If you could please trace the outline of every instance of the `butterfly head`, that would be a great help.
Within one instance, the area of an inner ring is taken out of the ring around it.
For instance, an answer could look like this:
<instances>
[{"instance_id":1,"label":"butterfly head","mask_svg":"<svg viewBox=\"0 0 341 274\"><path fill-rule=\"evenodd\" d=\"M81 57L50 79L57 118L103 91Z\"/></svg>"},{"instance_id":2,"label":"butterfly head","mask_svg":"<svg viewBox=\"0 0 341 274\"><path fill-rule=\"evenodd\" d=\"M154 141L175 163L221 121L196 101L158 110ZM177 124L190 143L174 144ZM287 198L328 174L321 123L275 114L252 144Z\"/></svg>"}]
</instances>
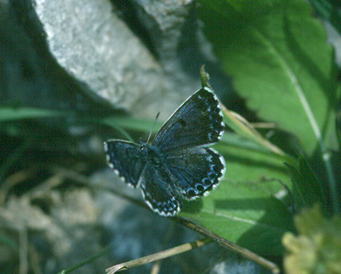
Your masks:
<instances>
[{"instance_id":1,"label":"butterfly head","mask_svg":"<svg viewBox=\"0 0 341 274\"><path fill-rule=\"evenodd\" d=\"M143 152L147 151L150 146L151 145L147 143L140 140L138 144L139 146L140 151Z\"/></svg>"}]
</instances>

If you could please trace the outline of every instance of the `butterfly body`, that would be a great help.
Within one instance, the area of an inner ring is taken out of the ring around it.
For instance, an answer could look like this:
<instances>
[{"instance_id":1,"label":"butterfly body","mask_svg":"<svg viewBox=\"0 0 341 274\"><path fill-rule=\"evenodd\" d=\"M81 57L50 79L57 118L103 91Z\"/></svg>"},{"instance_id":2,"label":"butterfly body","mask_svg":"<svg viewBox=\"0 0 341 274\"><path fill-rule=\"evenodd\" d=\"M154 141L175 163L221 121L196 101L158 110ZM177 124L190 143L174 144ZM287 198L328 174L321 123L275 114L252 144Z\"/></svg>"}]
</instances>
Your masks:
<instances>
[{"instance_id":1,"label":"butterfly body","mask_svg":"<svg viewBox=\"0 0 341 274\"><path fill-rule=\"evenodd\" d=\"M225 172L225 161L219 153L208 147L221 139L224 129L223 118L218 99L210 89L205 87L199 90L186 100L171 116L163 125L151 144L141 142L137 144L122 140L108 140L105 144L108 164L125 180L128 185L141 188L146 203L152 210L163 216L174 216L182 209L182 199L192 200L206 195L218 185Z\"/></svg>"}]
</instances>

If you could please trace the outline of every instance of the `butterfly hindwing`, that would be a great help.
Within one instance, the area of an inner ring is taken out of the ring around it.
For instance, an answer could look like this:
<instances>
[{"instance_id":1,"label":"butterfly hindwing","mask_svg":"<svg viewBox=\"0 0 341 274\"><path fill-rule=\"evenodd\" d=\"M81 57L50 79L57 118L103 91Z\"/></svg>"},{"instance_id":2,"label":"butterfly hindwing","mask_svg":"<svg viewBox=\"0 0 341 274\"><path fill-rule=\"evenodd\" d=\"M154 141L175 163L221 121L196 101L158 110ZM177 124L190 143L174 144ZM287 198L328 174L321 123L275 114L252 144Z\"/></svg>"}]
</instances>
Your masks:
<instances>
[{"instance_id":1,"label":"butterfly hindwing","mask_svg":"<svg viewBox=\"0 0 341 274\"><path fill-rule=\"evenodd\" d=\"M162 166L158 166L158 168L150 164L147 164L142 174L141 173L140 183L141 189L145 200L148 206L155 212L163 216L174 216L181 210L182 204L178 191L173 183L171 178L167 172Z\"/></svg>"},{"instance_id":2,"label":"butterfly hindwing","mask_svg":"<svg viewBox=\"0 0 341 274\"><path fill-rule=\"evenodd\" d=\"M193 148L187 149L178 153L173 153L166 158L165 162L168 169L178 184L180 191L184 198L191 200L206 195L220 183L220 179L224 176L225 170L225 162L223 157L219 153L212 149L208 148L197 147Z\"/></svg>"},{"instance_id":3,"label":"butterfly hindwing","mask_svg":"<svg viewBox=\"0 0 341 274\"><path fill-rule=\"evenodd\" d=\"M222 136L224 129L223 115L222 114L218 99L212 91L207 86L199 90L186 100L171 116L164 124L154 139L153 145L159 147L163 152L167 152L190 147L209 145L217 142Z\"/></svg>"},{"instance_id":4,"label":"butterfly hindwing","mask_svg":"<svg viewBox=\"0 0 341 274\"><path fill-rule=\"evenodd\" d=\"M124 178L125 182L129 185L136 187L144 167L147 159L144 155L145 150L140 150L140 145L126 141L120 140L108 140L104 144L107 157L107 161L110 167L117 171L119 176Z\"/></svg>"}]
</instances>

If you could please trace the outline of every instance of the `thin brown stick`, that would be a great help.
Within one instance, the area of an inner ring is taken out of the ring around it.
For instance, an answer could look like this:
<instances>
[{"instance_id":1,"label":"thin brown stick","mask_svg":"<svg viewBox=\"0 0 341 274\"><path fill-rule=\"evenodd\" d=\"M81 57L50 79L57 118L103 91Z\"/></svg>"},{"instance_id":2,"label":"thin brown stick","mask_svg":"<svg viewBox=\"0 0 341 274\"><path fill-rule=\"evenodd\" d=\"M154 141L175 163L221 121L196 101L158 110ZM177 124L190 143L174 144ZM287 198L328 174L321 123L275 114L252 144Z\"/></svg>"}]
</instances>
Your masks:
<instances>
[{"instance_id":1,"label":"thin brown stick","mask_svg":"<svg viewBox=\"0 0 341 274\"><path fill-rule=\"evenodd\" d=\"M277 274L280 273L279 267L275 263L271 262L251 251L235 244L233 242L229 241L222 237L214 233L197 223L195 223L189 219L178 216L174 218L177 222L203 235L208 237L216 242L221 245L237 253L243 257L249 259L266 268L272 271L273 274Z\"/></svg>"},{"instance_id":2,"label":"thin brown stick","mask_svg":"<svg viewBox=\"0 0 341 274\"><path fill-rule=\"evenodd\" d=\"M134 260L133 260L115 265L105 270L109 274L117 273L115 272L126 270L135 267L150 263L156 261L176 255L189 251L207 244L212 242L212 240L208 238L204 238L204 239L194 241L194 242L189 243L185 244L166 250Z\"/></svg>"}]
</instances>

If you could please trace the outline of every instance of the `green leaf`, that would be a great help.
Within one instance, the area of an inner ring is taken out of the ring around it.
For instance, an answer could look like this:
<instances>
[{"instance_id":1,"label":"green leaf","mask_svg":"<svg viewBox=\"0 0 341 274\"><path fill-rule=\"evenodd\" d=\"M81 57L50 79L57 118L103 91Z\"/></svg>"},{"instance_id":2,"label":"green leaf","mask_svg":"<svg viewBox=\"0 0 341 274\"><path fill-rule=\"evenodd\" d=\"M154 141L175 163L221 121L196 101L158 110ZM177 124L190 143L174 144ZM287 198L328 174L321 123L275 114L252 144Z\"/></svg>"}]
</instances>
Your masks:
<instances>
[{"instance_id":1,"label":"green leaf","mask_svg":"<svg viewBox=\"0 0 341 274\"><path fill-rule=\"evenodd\" d=\"M341 32L341 15L339 11L341 7L341 4L339 0L312 0L308 1L310 2L317 12L318 12L319 16L328 21L337 29L340 34Z\"/></svg>"},{"instance_id":2,"label":"green leaf","mask_svg":"<svg viewBox=\"0 0 341 274\"><path fill-rule=\"evenodd\" d=\"M327 204L318 180L315 175L312 171L307 162L305 158L302 155L299 159L298 167L290 166L292 165L287 165L289 169L293 183L293 196L299 210L307 207L311 207L318 203L322 205L327 213L326 209Z\"/></svg>"},{"instance_id":3,"label":"green leaf","mask_svg":"<svg viewBox=\"0 0 341 274\"><path fill-rule=\"evenodd\" d=\"M227 73L232 76L237 91L245 98L250 108L256 111L258 116L264 120L276 122L279 128L295 134L299 139L303 149L308 158L320 162L324 165L327 178L322 180L328 182L334 211L340 212L340 202L338 196L338 190L330 157L330 150L338 149L337 138L335 131L335 120L337 103L340 99L340 88L337 82L337 69L334 63L333 47L326 43L326 34L321 22L312 16L313 12L309 4L302 0L258 0L252 1L242 0L238 1L226 0L202 0L201 18L205 21L206 35L213 44L215 52Z\"/></svg>"},{"instance_id":4,"label":"green leaf","mask_svg":"<svg viewBox=\"0 0 341 274\"><path fill-rule=\"evenodd\" d=\"M120 127L131 130L147 132L151 132L153 125L153 120L141 119L136 118L132 117L108 117L104 119L103 118L103 123L115 128ZM160 127L161 127L162 123L158 122L155 126L153 130L153 132L157 132Z\"/></svg>"},{"instance_id":5,"label":"green leaf","mask_svg":"<svg viewBox=\"0 0 341 274\"><path fill-rule=\"evenodd\" d=\"M0 122L5 122L17 120L28 119L40 118L51 117L56 117L69 115L71 113L61 111L57 111L46 109L33 108L21 107L0 107Z\"/></svg>"},{"instance_id":6,"label":"green leaf","mask_svg":"<svg viewBox=\"0 0 341 274\"><path fill-rule=\"evenodd\" d=\"M152 130L154 133L157 132L162 125L161 123L155 123L155 125L153 128L153 122L150 120L134 118L135 117L107 117L100 121L103 123L111 127L116 129L119 132L128 140L132 142L134 142L137 140L133 140L130 135L126 132L126 128L128 130L138 131L149 132Z\"/></svg>"},{"instance_id":7,"label":"green leaf","mask_svg":"<svg viewBox=\"0 0 341 274\"><path fill-rule=\"evenodd\" d=\"M278 199L285 190L279 182L270 178L276 178L286 183L290 183L290 179L286 173L286 169L281 160L274 155L260 151L251 151L247 148L240 146L234 146L221 144L217 146L219 150L223 154L227 164L226 176L216 190L212 191L210 195L202 199L195 201L186 203L184 208L180 215L194 220L213 232L226 239L262 255L274 255L282 254L283 250L281 243L281 237L285 232L294 230L293 225L292 217L290 213L287 209L289 202Z\"/></svg>"},{"instance_id":8,"label":"green leaf","mask_svg":"<svg viewBox=\"0 0 341 274\"><path fill-rule=\"evenodd\" d=\"M204 21L206 34L214 46L215 52L221 61L226 72L231 75L237 91L246 98L250 108L256 110L259 117L265 120L277 122L279 127L297 135L307 154L311 156L317 148L326 153L326 143L329 148L336 147L334 127L336 103L340 95L336 80L336 69L332 46L326 43L326 34L321 22L312 17L312 11L309 5L303 0L234 1L222 0L202 0L201 17Z\"/></svg>"}]
</instances>

